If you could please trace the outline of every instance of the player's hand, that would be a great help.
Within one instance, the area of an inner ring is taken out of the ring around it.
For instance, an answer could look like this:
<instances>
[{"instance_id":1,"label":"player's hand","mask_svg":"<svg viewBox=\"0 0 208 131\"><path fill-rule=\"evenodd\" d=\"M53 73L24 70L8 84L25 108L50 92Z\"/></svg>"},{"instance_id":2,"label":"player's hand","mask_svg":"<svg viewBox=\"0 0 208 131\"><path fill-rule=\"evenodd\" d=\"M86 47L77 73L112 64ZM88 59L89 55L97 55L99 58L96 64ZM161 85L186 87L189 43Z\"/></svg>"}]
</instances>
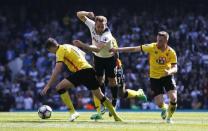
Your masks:
<instances>
[{"instance_id":1,"label":"player's hand","mask_svg":"<svg viewBox=\"0 0 208 131\"><path fill-rule=\"evenodd\" d=\"M91 19L93 19L95 16L93 12L89 12L87 16Z\"/></svg>"},{"instance_id":2,"label":"player's hand","mask_svg":"<svg viewBox=\"0 0 208 131\"><path fill-rule=\"evenodd\" d=\"M73 40L73 45L77 46L78 47L82 47L82 43L83 44L80 40Z\"/></svg>"},{"instance_id":3,"label":"player's hand","mask_svg":"<svg viewBox=\"0 0 208 131\"><path fill-rule=\"evenodd\" d=\"M47 85L46 85L42 91L40 93L42 96L45 95L50 87Z\"/></svg>"},{"instance_id":4,"label":"player's hand","mask_svg":"<svg viewBox=\"0 0 208 131\"><path fill-rule=\"evenodd\" d=\"M118 50L116 48L112 48L108 51L111 52L116 53Z\"/></svg>"},{"instance_id":5,"label":"player's hand","mask_svg":"<svg viewBox=\"0 0 208 131\"><path fill-rule=\"evenodd\" d=\"M171 74L170 70L165 69L165 76L171 75Z\"/></svg>"},{"instance_id":6,"label":"player's hand","mask_svg":"<svg viewBox=\"0 0 208 131\"><path fill-rule=\"evenodd\" d=\"M122 65L121 61L118 57L116 60L116 66L120 68Z\"/></svg>"}]
</instances>

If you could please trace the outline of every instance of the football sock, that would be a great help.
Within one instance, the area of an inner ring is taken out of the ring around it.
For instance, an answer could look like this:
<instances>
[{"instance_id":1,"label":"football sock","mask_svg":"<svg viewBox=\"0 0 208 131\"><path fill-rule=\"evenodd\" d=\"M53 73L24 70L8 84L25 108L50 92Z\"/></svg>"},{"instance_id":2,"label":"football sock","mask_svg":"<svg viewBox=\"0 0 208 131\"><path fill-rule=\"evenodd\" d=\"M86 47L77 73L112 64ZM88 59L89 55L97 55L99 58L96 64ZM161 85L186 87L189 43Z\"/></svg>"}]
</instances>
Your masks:
<instances>
[{"instance_id":1,"label":"football sock","mask_svg":"<svg viewBox=\"0 0 208 131\"><path fill-rule=\"evenodd\" d=\"M127 89L126 92L128 93L127 98L133 98L138 96L138 91L133 90L129 89Z\"/></svg>"},{"instance_id":2,"label":"football sock","mask_svg":"<svg viewBox=\"0 0 208 131\"><path fill-rule=\"evenodd\" d=\"M59 93L61 98L64 103L68 108L71 114L75 112L75 110L73 104L69 95L68 91L63 92L63 89L61 92L59 89L58 93Z\"/></svg>"},{"instance_id":3,"label":"football sock","mask_svg":"<svg viewBox=\"0 0 208 131\"><path fill-rule=\"evenodd\" d=\"M95 96L93 95L94 102L95 108L98 114L99 113L100 115L101 111L101 103L99 99Z\"/></svg>"},{"instance_id":4,"label":"football sock","mask_svg":"<svg viewBox=\"0 0 208 131\"><path fill-rule=\"evenodd\" d=\"M177 107L177 103L175 102L170 102L168 108L168 118L171 118Z\"/></svg>"},{"instance_id":5,"label":"football sock","mask_svg":"<svg viewBox=\"0 0 208 131\"><path fill-rule=\"evenodd\" d=\"M116 86L109 88L111 89L112 97L112 104L115 108L117 101L118 91L118 87Z\"/></svg>"},{"instance_id":6,"label":"football sock","mask_svg":"<svg viewBox=\"0 0 208 131\"><path fill-rule=\"evenodd\" d=\"M162 110L167 110L168 106L167 104L163 103L161 107L159 108Z\"/></svg>"},{"instance_id":7,"label":"football sock","mask_svg":"<svg viewBox=\"0 0 208 131\"><path fill-rule=\"evenodd\" d=\"M99 99L95 96L93 94L93 97L95 108L98 114L99 113L100 115L101 111L101 103ZM103 82L100 86L102 93L105 94L105 86Z\"/></svg>"},{"instance_id":8,"label":"football sock","mask_svg":"<svg viewBox=\"0 0 208 131\"><path fill-rule=\"evenodd\" d=\"M101 101L105 107L109 108L108 109L114 117L115 121L118 117L119 119L119 117L115 111L115 109L109 100L105 97L103 97Z\"/></svg>"}]
</instances>

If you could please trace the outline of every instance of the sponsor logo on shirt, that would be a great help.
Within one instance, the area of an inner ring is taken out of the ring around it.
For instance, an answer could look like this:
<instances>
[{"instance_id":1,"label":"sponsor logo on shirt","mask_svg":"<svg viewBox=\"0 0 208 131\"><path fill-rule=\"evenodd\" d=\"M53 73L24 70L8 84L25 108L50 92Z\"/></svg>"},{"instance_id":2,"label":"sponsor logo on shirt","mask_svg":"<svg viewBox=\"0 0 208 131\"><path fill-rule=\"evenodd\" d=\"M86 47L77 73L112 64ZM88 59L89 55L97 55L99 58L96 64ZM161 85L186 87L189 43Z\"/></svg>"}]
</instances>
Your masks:
<instances>
[{"instance_id":1,"label":"sponsor logo on shirt","mask_svg":"<svg viewBox=\"0 0 208 131\"><path fill-rule=\"evenodd\" d=\"M166 58L164 57L158 57L160 58L156 59L156 62L161 65L164 65L166 62Z\"/></svg>"}]
</instances>

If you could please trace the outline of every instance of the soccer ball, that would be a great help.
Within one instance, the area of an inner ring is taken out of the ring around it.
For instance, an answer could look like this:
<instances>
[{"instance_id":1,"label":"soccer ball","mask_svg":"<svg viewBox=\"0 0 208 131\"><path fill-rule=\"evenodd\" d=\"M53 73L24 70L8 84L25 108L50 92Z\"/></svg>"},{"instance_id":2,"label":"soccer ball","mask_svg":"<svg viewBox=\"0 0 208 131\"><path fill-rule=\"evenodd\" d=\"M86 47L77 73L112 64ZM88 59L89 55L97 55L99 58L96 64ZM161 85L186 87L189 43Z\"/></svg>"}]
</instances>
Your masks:
<instances>
[{"instance_id":1,"label":"soccer ball","mask_svg":"<svg viewBox=\"0 0 208 131\"><path fill-rule=\"evenodd\" d=\"M51 117L52 112L52 108L50 106L46 105L42 105L38 110L38 114L41 119L47 119Z\"/></svg>"}]
</instances>

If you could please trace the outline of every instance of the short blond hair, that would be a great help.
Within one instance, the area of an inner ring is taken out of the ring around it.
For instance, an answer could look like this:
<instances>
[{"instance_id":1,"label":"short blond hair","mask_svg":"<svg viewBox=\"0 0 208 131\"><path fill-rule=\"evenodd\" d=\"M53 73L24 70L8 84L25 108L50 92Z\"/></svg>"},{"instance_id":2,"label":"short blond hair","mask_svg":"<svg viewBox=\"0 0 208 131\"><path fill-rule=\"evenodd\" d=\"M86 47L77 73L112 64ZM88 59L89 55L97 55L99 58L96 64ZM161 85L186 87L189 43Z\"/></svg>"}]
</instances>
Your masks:
<instances>
[{"instance_id":1,"label":"short blond hair","mask_svg":"<svg viewBox=\"0 0 208 131\"><path fill-rule=\"evenodd\" d=\"M104 16L96 16L95 18L95 22L99 21L100 22L105 22L103 23L107 24L107 18Z\"/></svg>"},{"instance_id":2,"label":"short blond hair","mask_svg":"<svg viewBox=\"0 0 208 131\"><path fill-rule=\"evenodd\" d=\"M158 35L164 36L168 39L166 40L169 40L169 34L165 31L161 31L157 33L159 34Z\"/></svg>"}]
</instances>

